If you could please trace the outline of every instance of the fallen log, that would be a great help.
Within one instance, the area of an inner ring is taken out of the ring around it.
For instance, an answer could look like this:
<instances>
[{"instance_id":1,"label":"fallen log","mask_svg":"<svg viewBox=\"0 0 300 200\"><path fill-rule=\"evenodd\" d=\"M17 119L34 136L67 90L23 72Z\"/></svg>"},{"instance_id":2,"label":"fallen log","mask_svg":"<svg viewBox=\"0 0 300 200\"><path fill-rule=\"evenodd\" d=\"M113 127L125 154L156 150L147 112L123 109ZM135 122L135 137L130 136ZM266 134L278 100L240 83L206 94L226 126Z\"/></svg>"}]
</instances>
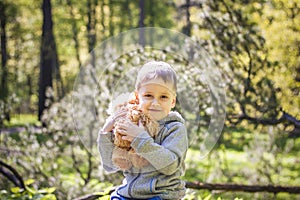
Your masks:
<instances>
[{"instance_id":1,"label":"fallen log","mask_svg":"<svg viewBox=\"0 0 300 200\"><path fill-rule=\"evenodd\" d=\"M203 189L212 191L215 190L227 191L236 192L238 191L243 192L248 192L252 193L257 192L278 193L284 192L282 193L300 194L300 186L288 186L260 185L251 185L231 184L206 183L200 182L186 182L186 188L194 189L197 190L201 190ZM96 194L91 194L87 195L74 199L75 200L95 200L100 197L110 194L115 190L111 189L107 194L100 193Z\"/></svg>"},{"instance_id":2,"label":"fallen log","mask_svg":"<svg viewBox=\"0 0 300 200\"><path fill-rule=\"evenodd\" d=\"M283 192L287 193L300 194L300 186L284 186L264 185L250 185L230 184L222 184L212 183L192 182L186 182L186 187L188 188L195 189L199 190L204 189L212 191L213 190L235 191L248 192L259 192L278 193Z\"/></svg>"}]
</instances>

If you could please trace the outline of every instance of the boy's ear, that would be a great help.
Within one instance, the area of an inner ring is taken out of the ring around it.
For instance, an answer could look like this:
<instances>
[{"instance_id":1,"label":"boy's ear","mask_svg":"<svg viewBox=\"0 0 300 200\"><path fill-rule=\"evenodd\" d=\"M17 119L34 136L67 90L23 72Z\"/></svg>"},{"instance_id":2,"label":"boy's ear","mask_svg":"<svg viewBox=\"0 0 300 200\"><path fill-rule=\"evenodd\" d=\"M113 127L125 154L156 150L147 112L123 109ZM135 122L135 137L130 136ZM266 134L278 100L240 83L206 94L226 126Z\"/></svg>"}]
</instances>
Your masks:
<instances>
[{"instance_id":1,"label":"boy's ear","mask_svg":"<svg viewBox=\"0 0 300 200\"><path fill-rule=\"evenodd\" d=\"M176 104L176 96L175 96L172 101L171 108L174 108Z\"/></svg>"}]
</instances>

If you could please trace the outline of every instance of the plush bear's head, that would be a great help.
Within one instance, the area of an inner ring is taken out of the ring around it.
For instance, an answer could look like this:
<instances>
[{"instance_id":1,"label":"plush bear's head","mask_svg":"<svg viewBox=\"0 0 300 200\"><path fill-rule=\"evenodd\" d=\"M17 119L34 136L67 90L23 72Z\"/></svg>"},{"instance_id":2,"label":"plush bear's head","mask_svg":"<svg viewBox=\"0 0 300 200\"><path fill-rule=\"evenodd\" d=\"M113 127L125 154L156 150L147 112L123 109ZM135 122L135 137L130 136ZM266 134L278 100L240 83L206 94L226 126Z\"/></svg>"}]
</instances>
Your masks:
<instances>
[{"instance_id":1,"label":"plush bear's head","mask_svg":"<svg viewBox=\"0 0 300 200\"><path fill-rule=\"evenodd\" d=\"M158 122L151 118L149 114L145 113L144 114L140 108L137 96L135 94L131 94L124 103L124 99L126 99L126 95L121 95L118 97L123 99L123 101L117 98L111 105L110 108L110 113L124 111L128 114L122 118L118 118L115 123L115 127L116 126L121 123L125 123L128 119L129 120L136 124L142 123L149 135L154 138L158 134L159 126ZM135 152L131 147L131 142L126 140L122 139L123 134L114 130L114 140L115 148L112 155L113 163L117 166L124 170L129 168L133 165L140 168L147 165L148 161L143 158L144 157L138 156Z\"/></svg>"},{"instance_id":2,"label":"plush bear's head","mask_svg":"<svg viewBox=\"0 0 300 200\"><path fill-rule=\"evenodd\" d=\"M158 122L153 119L152 118L148 113L144 113L140 108L138 104L138 100L136 96L137 95L131 95L128 101L122 104L116 105L114 110L119 112L120 111L124 111L128 114L123 118L118 118L115 125L117 126L119 123L123 123L128 119L134 123L138 125L140 122L144 126L146 130L151 137L155 137L156 136L158 132L159 126ZM122 139L122 134L116 131L114 131L115 138L114 139L114 144L119 147L122 148L130 150L130 142Z\"/></svg>"}]
</instances>

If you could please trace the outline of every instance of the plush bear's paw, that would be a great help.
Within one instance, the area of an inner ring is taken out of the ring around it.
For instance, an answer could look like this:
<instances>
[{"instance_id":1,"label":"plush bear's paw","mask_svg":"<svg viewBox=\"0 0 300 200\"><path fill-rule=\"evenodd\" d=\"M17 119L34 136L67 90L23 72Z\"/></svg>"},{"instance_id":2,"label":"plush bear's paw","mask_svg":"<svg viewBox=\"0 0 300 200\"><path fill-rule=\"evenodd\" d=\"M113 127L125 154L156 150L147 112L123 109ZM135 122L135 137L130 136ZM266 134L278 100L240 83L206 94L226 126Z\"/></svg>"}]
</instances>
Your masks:
<instances>
[{"instance_id":1,"label":"plush bear's paw","mask_svg":"<svg viewBox=\"0 0 300 200\"><path fill-rule=\"evenodd\" d=\"M129 157L128 152L127 150L116 147L117 148L114 148L112 156L112 161L114 165L118 167L122 170L129 170L132 166L132 164Z\"/></svg>"},{"instance_id":2,"label":"plush bear's paw","mask_svg":"<svg viewBox=\"0 0 300 200\"><path fill-rule=\"evenodd\" d=\"M129 151L129 156L133 166L137 168L142 168L150 164L149 163L145 158L144 158L140 156L133 151Z\"/></svg>"}]
</instances>

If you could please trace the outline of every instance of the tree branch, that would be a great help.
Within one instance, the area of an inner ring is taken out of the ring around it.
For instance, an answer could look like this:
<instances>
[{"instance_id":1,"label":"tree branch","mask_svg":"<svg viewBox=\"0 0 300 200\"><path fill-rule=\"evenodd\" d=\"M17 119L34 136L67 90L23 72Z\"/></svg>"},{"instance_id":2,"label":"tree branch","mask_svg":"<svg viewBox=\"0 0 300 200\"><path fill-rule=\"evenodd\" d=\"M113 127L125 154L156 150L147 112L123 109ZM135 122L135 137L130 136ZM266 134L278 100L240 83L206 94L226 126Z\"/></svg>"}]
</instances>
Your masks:
<instances>
[{"instance_id":1,"label":"tree branch","mask_svg":"<svg viewBox=\"0 0 300 200\"><path fill-rule=\"evenodd\" d=\"M13 182L15 186L22 188L20 189L25 189L25 185L23 179L15 169L11 166L7 164L0 160L0 173L2 174L12 182Z\"/></svg>"},{"instance_id":2,"label":"tree branch","mask_svg":"<svg viewBox=\"0 0 300 200\"><path fill-rule=\"evenodd\" d=\"M290 124L295 126L296 128L300 128L300 120L296 119L297 118L293 116L286 112L282 110L281 109L282 114L280 118L257 118L249 116L248 114L244 112L243 114L238 116L239 121L243 120L247 120L254 123L265 125L276 125L281 123L286 122Z\"/></svg>"},{"instance_id":3,"label":"tree branch","mask_svg":"<svg viewBox=\"0 0 300 200\"><path fill-rule=\"evenodd\" d=\"M83 179L85 184L87 183L87 181L83 174L83 173L78 166L78 162L77 162L76 158L73 147L71 151L72 152L71 157L72 157L73 165L73 166L77 172L78 174L79 172L80 177Z\"/></svg>"},{"instance_id":4,"label":"tree branch","mask_svg":"<svg viewBox=\"0 0 300 200\"><path fill-rule=\"evenodd\" d=\"M187 3L179 5L178 9L181 10L182 9L186 9L192 7L200 7L200 9L203 5L203 3L192 1L189 3Z\"/></svg>"},{"instance_id":5,"label":"tree branch","mask_svg":"<svg viewBox=\"0 0 300 200\"><path fill-rule=\"evenodd\" d=\"M262 192L277 193L282 192L289 193L300 194L300 187L298 186L278 186L268 185L264 186L260 185L249 185L229 184L215 184L196 182L186 182L186 186L187 188L196 189L201 190L199 189L216 190L234 191L251 192Z\"/></svg>"}]
</instances>

